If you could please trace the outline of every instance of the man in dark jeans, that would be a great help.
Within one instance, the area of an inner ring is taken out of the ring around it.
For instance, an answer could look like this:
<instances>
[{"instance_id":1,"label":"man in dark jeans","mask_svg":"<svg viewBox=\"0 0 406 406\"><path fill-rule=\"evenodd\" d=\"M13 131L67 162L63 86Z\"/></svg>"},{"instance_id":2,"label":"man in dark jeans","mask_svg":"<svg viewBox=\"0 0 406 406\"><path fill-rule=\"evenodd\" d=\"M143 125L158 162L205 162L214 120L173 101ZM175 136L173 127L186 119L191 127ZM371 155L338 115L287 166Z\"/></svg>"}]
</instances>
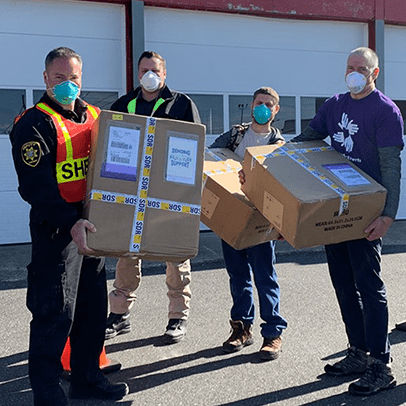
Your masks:
<instances>
[{"instance_id":1,"label":"man in dark jeans","mask_svg":"<svg viewBox=\"0 0 406 406\"><path fill-rule=\"evenodd\" d=\"M391 360L388 336L388 310L385 286L381 276L381 259L382 239L395 219L399 201L401 164L400 153L403 147L403 120L400 112L395 104L375 87L375 81L379 73L378 58L373 50L362 47L354 50L349 54L346 71L346 82L349 89L348 93L336 95L327 100L302 134L292 139L292 142L320 139L330 136L332 146L385 187L388 192L385 206L382 215L373 221L365 230L366 238L325 246L330 274L340 308L350 346L345 358L331 365L325 365L325 373L338 376L361 374L361 378L349 386L350 393L356 395L370 395L382 390L394 387L396 383L390 364Z\"/></svg>"},{"instance_id":2,"label":"man in dark jeans","mask_svg":"<svg viewBox=\"0 0 406 406\"><path fill-rule=\"evenodd\" d=\"M280 355L282 344L282 333L287 326L287 321L279 314L280 298L280 291L275 268L275 240L240 250L235 249L222 240L223 255L230 280L230 289L233 302L231 310L231 335L223 344L223 351L228 352L236 352L253 343L252 327L255 316L254 298L251 273L252 272L259 299L260 315L263 321L261 325L261 333L263 340L258 356L263 360L274 360ZM262 87L254 92L251 108L253 121L248 124L236 125L230 130L220 135L209 148L229 148L243 159L246 147L271 144L283 144L284 140L279 130L271 125L279 109L279 95L275 90L269 87Z\"/></svg>"}]
</instances>

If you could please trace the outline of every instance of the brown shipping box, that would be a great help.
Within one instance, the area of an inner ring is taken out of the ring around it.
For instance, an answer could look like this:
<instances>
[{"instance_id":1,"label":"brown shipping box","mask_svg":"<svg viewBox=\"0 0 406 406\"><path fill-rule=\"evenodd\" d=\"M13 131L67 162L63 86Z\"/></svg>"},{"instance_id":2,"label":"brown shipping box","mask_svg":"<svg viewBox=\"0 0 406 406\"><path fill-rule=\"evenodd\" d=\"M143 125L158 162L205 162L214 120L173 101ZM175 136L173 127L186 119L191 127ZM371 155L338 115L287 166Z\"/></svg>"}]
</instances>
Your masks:
<instances>
[{"instance_id":1,"label":"brown shipping box","mask_svg":"<svg viewBox=\"0 0 406 406\"><path fill-rule=\"evenodd\" d=\"M214 149L206 149L204 167L204 184L201 207L201 221L221 238L234 248L239 250L278 238L279 234L270 223L255 207L242 192L238 177L238 172L241 168L241 158L227 148L216 148Z\"/></svg>"},{"instance_id":2,"label":"brown shipping box","mask_svg":"<svg viewBox=\"0 0 406 406\"><path fill-rule=\"evenodd\" d=\"M293 247L300 248L334 243L366 237L365 228L382 213L386 197L386 189L323 141L289 143L277 149L273 146L253 147L247 149L244 157L243 168L247 180L241 189L255 205Z\"/></svg>"},{"instance_id":3,"label":"brown shipping box","mask_svg":"<svg viewBox=\"0 0 406 406\"><path fill-rule=\"evenodd\" d=\"M96 226L97 232L87 234L89 247L100 255L113 256L132 255L151 260L183 261L196 255L198 250L205 129L204 125L172 120L106 111L102 111L92 130L92 146L87 185L87 199L85 209L86 217Z\"/></svg>"}]
</instances>

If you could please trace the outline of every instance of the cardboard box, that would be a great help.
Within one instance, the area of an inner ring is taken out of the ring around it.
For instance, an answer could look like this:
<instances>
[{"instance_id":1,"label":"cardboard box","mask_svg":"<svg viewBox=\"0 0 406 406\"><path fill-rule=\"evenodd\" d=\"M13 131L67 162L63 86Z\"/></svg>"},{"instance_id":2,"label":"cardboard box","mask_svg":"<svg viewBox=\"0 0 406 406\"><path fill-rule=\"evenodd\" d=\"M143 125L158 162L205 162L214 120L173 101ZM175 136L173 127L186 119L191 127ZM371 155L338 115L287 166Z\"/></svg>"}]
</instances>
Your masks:
<instances>
[{"instance_id":1,"label":"cardboard box","mask_svg":"<svg viewBox=\"0 0 406 406\"><path fill-rule=\"evenodd\" d=\"M252 147L246 150L243 165L246 181L241 189L255 205L293 247L300 248L334 243L366 237L365 228L381 214L386 200L386 189L379 184L327 144L321 141L315 142L289 143L276 150L274 146Z\"/></svg>"},{"instance_id":2,"label":"cardboard box","mask_svg":"<svg viewBox=\"0 0 406 406\"><path fill-rule=\"evenodd\" d=\"M202 195L201 214L201 221L232 247L239 250L278 238L279 234L269 222L242 193L238 177L238 172L241 168L241 158L226 148L217 148L215 149L206 149L204 167L204 174L205 182Z\"/></svg>"},{"instance_id":3,"label":"cardboard box","mask_svg":"<svg viewBox=\"0 0 406 406\"><path fill-rule=\"evenodd\" d=\"M88 245L100 255L114 256L135 255L145 259L156 260L182 261L197 254L198 248L205 128L200 124L106 111L102 111L92 130L92 146L90 164L88 175L86 213L88 218L97 228L97 233L88 233Z\"/></svg>"}]
</instances>

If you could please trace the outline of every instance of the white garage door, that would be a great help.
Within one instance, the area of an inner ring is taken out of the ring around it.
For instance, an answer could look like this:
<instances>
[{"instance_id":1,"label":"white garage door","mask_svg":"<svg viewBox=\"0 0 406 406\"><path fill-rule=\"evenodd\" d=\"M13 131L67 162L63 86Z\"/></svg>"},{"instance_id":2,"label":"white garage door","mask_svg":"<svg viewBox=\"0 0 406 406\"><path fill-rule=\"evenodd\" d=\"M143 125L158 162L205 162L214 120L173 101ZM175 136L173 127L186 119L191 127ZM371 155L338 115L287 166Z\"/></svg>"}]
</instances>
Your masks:
<instances>
[{"instance_id":1,"label":"white garage door","mask_svg":"<svg viewBox=\"0 0 406 406\"><path fill-rule=\"evenodd\" d=\"M17 193L17 182L11 158L10 143L7 135L10 130L13 117L22 111L24 103L28 108L41 96L44 88L42 77L45 56L51 49L61 46L67 46L77 51L83 57L83 98L91 103L107 108L116 97L126 92L125 61L125 6L90 2L47 0L1 0L1 21L0 44L3 56L0 72L0 214L0 244L28 242L30 239L28 229L28 205L23 202Z\"/></svg>"},{"instance_id":2,"label":"white garage door","mask_svg":"<svg viewBox=\"0 0 406 406\"><path fill-rule=\"evenodd\" d=\"M300 133L302 120L308 120L322 100L336 92L345 91L344 77L346 57L349 51L358 46L367 44L367 28L365 24L274 19L219 13L201 12L145 7L145 36L146 48L158 51L167 59L168 79L169 86L190 94L196 101L209 134L217 134L238 121L250 119L248 105L253 90L264 85L272 86L282 95L281 108L277 118L285 135Z\"/></svg>"},{"instance_id":3,"label":"white garage door","mask_svg":"<svg viewBox=\"0 0 406 406\"><path fill-rule=\"evenodd\" d=\"M168 79L169 86L190 94L195 100L208 130L210 143L216 135L242 119L249 120L249 96L253 90L263 85L271 85L281 94L281 110L277 117L280 123L274 123L281 128L286 138L299 133L312 117L325 98L335 93L347 91L344 80L346 57L351 49L368 45L368 33L366 24L340 22L283 20L219 13L197 13L170 9L147 7L145 11L145 28L146 48L158 51L167 59ZM386 93L398 103L406 116L406 82L403 77L406 70L406 54L401 52L406 42L406 27L385 27ZM406 218L406 151L403 151L402 195L398 218Z\"/></svg>"},{"instance_id":4,"label":"white garage door","mask_svg":"<svg viewBox=\"0 0 406 406\"><path fill-rule=\"evenodd\" d=\"M406 40L406 27L388 26L385 29L385 88L386 94L394 100L401 109L404 120L406 119L406 82L404 78L406 70L406 56L403 51ZM402 169L401 192L401 198L397 218L402 219L406 219L406 148L402 152Z\"/></svg>"}]
</instances>

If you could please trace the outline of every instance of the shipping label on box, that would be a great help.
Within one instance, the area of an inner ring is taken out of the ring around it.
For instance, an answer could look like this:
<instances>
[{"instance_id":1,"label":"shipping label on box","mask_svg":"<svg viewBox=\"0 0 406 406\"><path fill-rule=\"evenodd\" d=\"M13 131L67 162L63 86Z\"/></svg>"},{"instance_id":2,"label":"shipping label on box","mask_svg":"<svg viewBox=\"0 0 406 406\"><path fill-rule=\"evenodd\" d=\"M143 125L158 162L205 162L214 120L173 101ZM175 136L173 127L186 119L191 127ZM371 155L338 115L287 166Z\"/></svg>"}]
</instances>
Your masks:
<instances>
[{"instance_id":1,"label":"shipping label on box","mask_svg":"<svg viewBox=\"0 0 406 406\"><path fill-rule=\"evenodd\" d=\"M279 234L269 222L242 193L238 177L238 172L241 168L241 159L227 148L217 148L215 149L206 149L204 167L204 186L202 195L201 214L201 221L231 246L238 250L279 238Z\"/></svg>"},{"instance_id":2,"label":"shipping label on box","mask_svg":"<svg viewBox=\"0 0 406 406\"><path fill-rule=\"evenodd\" d=\"M91 159L87 182L88 196L86 206L87 218L97 227L97 233L88 233L88 246L100 254L113 256L132 255L154 260L182 261L197 254L199 228L204 143L205 130L203 125L179 121L102 111L93 129Z\"/></svg>"},{"instance_id":3,"label":"shipping label on box","mask_svg":"<svg viewBox=\"0 0 406 406\"><path fill-rule=\"evenodd\" d=\"M246 180L242 190L261 212L278 230L293 247L300 248L334 243L367 237L363 230L381 214L386 200L386 189L323 141L314 142L290 143L276 150L272 146L252 147L246 150L243 166Z\"/></svg>"}]
</instances>

